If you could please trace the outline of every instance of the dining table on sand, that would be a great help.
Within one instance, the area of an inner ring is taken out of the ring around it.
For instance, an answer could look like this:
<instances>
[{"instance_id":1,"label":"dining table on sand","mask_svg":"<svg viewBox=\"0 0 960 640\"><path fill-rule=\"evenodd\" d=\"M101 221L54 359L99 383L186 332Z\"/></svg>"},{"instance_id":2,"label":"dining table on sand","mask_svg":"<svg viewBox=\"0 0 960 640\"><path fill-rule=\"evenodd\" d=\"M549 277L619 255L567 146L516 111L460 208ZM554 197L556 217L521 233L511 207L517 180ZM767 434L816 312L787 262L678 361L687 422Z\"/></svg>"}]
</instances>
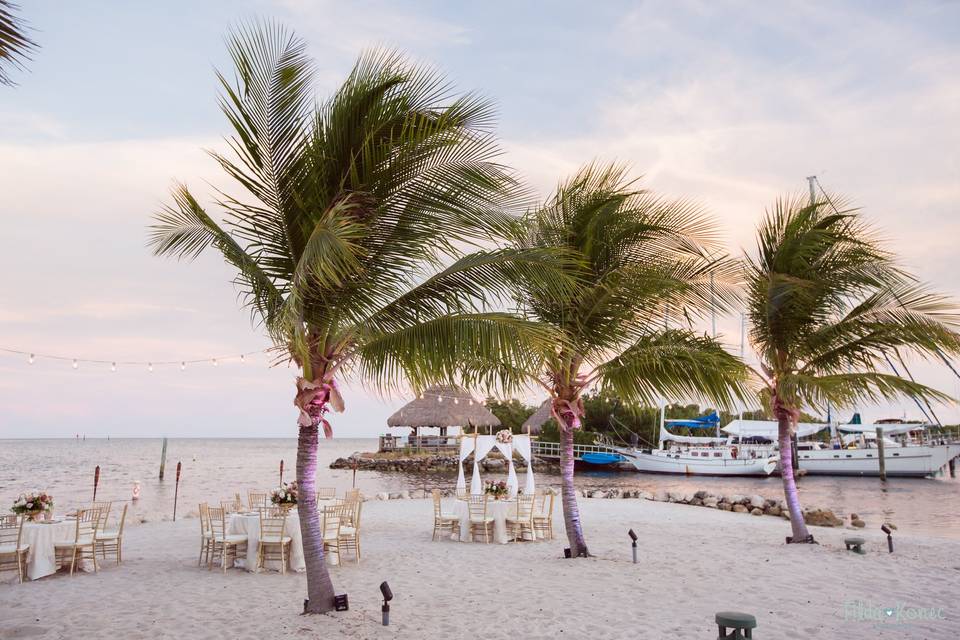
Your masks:
<instances>
[{"instance_id":1,"label":"dining table on sand","mask_svg":"<svg viewBox=\"0 0 960 640\"><path fill-rule=\"evenodd\" d=\"M515 499L491 499L487 503L487 515L494 517L494 534L492 542L506 544L512 540L508 536L506 521L507 516L515 515L517 510L517 503ZM459 517L461 541L471 541L471 536L468 500L458 497L455 502L454 513ZM532 540L530 533L524 533L524 540ZM457 536L453 534L452 538L456 540ZM478 541L483 542L482 538Z\"/></svg>"},{"instance_id":2,"label":"dining table on sand","mask_svg":"<svg viewBox=\"0 0 960 640\"><path fill-rule=\"evenodd\" d=\"M230 515L227 526L227 534L240 534L248 536L247 551L247 558L238 558L235 566L242 566L252 572L256 570L256 562L260 533L260 521L259 512L241 512ZM296 572L304 572L306 569L299 518L296 509L287 513L284 535L291 538L289 557L289 568ZM280 571L280 562L276 560L267 560L264 568Z\"/></svg>"},{"instance_id":3,"label":"dining table on sand","mask_svg":"<svg viewBox=\"0 0 960 640\"><path fill-rule=\"evenodd\" d=\"M62 542L74 542L76 534L76 521L72 519L56 519L51 521L27 522L23 523L21 546L29 545L26 563L26 574L29 579L34 580L56 573L57 569L55 550L55 543ZM80 569L86 570L81 564Z\"/></svg>"}]
</instances>

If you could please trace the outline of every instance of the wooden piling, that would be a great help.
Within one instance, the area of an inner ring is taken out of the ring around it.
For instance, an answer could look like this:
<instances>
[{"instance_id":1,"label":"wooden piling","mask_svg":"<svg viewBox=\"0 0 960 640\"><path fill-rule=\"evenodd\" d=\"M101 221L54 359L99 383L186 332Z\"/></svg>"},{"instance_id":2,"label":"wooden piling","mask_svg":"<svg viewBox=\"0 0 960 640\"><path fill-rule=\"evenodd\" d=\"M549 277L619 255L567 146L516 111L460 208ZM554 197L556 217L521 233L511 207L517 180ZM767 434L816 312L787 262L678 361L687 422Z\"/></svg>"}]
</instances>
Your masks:
<instances>
[{"instance_id":1,"label":"wooden piling","mask_svg":"<svg viewBox=\"0 0 960 640\"><path fill-rule=\"evenodd\" d=\"M950 478L956 478L956 458L954 458L949 460L948 465L949 472Z\"/></svg>"},{"instance_id":2,"label":"wooden piling","mask_svg":"<svg viewBox=\"0 0 960 640\"><path fill-rule=\"evenodd\" d=\"M878 452L879 474L881 481L886 481L885 458L885 448L883 438L883 427L878 426L876 429L876 435Z\"/></svg>"},{"instance_id":3,"label":"wooden piling","mask_svg":"<svg viewBox=\"0 0 960 640\"><path fill-rule=\"evenodd\" d=\"M164 479L165 466L167 451L167 444L168 442L166 437L164 437L162 443L162 448L160 465L159 474L159 479L162 480Z\"/></svg>"}]
</instances>

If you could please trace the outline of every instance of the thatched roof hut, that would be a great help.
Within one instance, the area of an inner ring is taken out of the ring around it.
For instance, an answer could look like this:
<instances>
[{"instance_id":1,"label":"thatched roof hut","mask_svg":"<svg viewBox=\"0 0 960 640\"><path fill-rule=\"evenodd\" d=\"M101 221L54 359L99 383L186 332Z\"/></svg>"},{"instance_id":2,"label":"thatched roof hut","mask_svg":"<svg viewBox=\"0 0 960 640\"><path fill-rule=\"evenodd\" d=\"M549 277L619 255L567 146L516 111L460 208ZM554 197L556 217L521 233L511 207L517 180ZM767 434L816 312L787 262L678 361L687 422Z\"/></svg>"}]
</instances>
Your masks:
<instances>
[{"instance_id":1,"label":"thatched roof hut","mask_svg":"<svg viewBox=\"0 0 960 640\"><path fill-rule=\"evenodd\" d=\"M419 428L439 428L444 435L448 427L460 427L462 431L467 427L498 427L502 422L484 406L483 402L472 397L470 393L463 389L455 387L429 387L422 395L405 405L387 419L387 426L392 427L409 427L416 433Z\"/></svg>"},{"instance_id":2,"label":"thatched roof hut","mask_svg":"<svg viewBox=\"0 0 960 640\"><path fill-rule=\"evenodd\" d=\"M537 435L539 434L543 425L553 417L551 411L551 404L552 400L548 398L540 406L522 425L522 432Z\"/></svg>"}]
</instances>

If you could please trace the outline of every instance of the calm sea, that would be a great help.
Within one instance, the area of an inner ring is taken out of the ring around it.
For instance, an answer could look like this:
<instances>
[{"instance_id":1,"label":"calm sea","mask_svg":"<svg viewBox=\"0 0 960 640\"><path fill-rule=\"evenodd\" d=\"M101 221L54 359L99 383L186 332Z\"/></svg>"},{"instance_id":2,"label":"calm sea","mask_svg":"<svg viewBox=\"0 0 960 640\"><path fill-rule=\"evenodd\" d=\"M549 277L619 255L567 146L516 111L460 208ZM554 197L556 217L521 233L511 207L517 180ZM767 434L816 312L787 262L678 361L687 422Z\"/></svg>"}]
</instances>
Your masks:
<instances>
[{"instance_id":1,"label":"calm sea","mask_svg":"<svg viewBox=\"0 0 960 640\"><path fill-rule=\"evenodd\" d=\"M237 492L244 496L248 490L271 488L279 484L279 463L284 460L286 481L295 477L296 440L292 439L170 439L168 443L166 479L158 481L161 439L42 439L34 440L0 440L0 509L5 509L21 491L46 490L53 494L59 513L92 500L95 466L101 466L98 500L129 501L134 481L141 483L141 498L131 506L136 519L158 520L172 517L177 461L182 463L177 515L195 511L199 502L224 500ZM960 538L960 481L946 478L924 479L892 479L883 484L878 479L809 477L800 481L801 500L807 505L830 509L842 517L857 512L871 528L879 527L886 517L897 524L899 532ZM357 451L372 451L377 447L377 439L342 439L320 440L318 485L336 487L339 493L354 485L368 494L418 488L453 488L456 473L412 474L358 471L354 480L352 470L329 470L329 462ZM729 495L736 493L776 498L782 496L779 478L695 478L611 472L578 472L577 483L582 488L631 487L655 492L659 490L691 492L701 489ZM538 486L559 484L556 475L538 474ZM490 474L491 480L503 477Z\"/></svg>"}]
</instances>

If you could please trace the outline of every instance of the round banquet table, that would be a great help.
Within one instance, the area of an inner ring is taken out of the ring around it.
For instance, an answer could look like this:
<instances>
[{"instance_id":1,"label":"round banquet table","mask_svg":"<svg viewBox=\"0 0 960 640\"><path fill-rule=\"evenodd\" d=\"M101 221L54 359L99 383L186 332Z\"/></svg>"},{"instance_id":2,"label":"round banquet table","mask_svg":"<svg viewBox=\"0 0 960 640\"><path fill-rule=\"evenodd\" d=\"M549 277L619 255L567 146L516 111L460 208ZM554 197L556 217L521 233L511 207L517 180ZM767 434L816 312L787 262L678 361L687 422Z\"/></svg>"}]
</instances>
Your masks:
<instances>
[{"instance_id":1,"label":"round banquet table","mask_svg":"<svg viewBox=\"0 0 960 640\"><path fill-rule=\"evenodd\" d=\"M29 545L26 564L26 574L32 581L55 573L57 568L54 545L58 542L71 542L75 539L76 531L76 523L73 519L47 523L39 522L24 522L22 532L21 545ZM85 568L80 564L81 569Z\"/></svg>"},{"instance_id":2,"label":"round banquet table","mask_svg":"<svg viewBox=\"0 0 960 640\"><path fill-rule=\"evenodd\" d=\"M247 559L238 558L236 562L237 566L243 566L251 572L256 570L256 559L260 534L260 519L258 513L235 513L230 516L227 527L227 534L243 534L248 536L247 551ZM284 536L291 538L289 553L289 568L296 572L304 572L306 568L305 563L299 519L297 511L293 510L286 517ZM266 569L280 570L280 562L276 560L269 560L265 562Z\"/></svg>"},{"instance_id":3,"label":"round banquet table","mask_svg":"<svg viewBox=\"0 0 960 640\"><path fill-rule=\"evenodd\" d=\"M492 541L501 544L506 544L511 540L508 536L506 521L507 516L516 515L516 500L511 499L503 500L490 499L487 504L487 515L494 517L494 533ZM459 498L455 501L454 513L459 517L460 527L460 540L465 541L471 540L469 516L469 508L467 500ZM529 533L525 531L523 539L533 540ZM483 542L482 538L478 541Z\"/></svg>"}]
</instances>

